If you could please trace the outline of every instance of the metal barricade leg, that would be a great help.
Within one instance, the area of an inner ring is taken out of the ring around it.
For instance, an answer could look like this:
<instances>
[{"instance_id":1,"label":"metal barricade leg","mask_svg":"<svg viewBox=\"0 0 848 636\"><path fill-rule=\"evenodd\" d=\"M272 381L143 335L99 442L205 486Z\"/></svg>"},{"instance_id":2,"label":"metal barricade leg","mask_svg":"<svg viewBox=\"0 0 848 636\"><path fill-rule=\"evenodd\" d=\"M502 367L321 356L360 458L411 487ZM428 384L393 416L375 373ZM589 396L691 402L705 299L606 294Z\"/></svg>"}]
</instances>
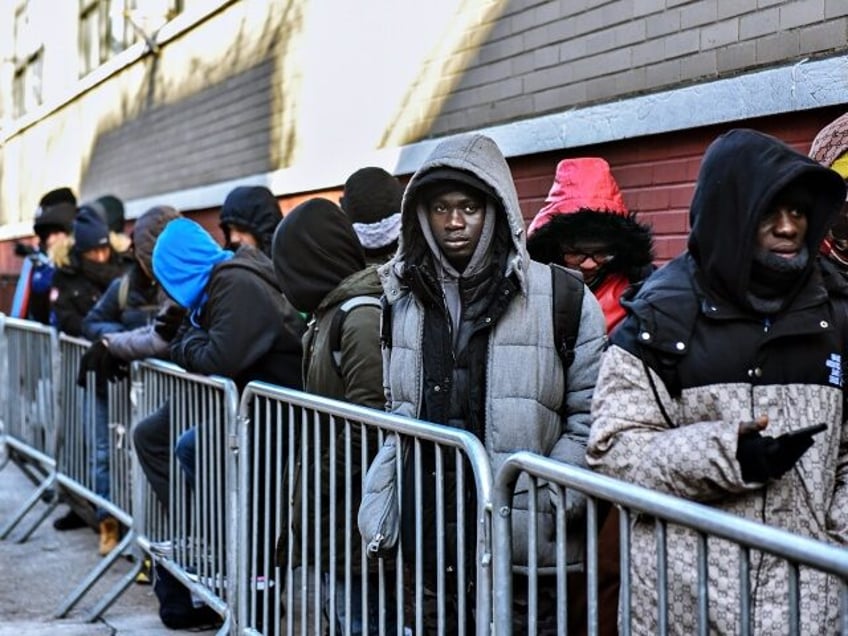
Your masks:
<instances>
[{"instance_id":1,"label":"metal barricade leg","mask_svg":"<svg viewBox=\"0 0 848 636\"><path fill-rule=\"evenodd\" d=\"M135 540L135 533L130 530L121 541L116 548L100 561L97 565L67 597L61 604L55 614L57 618L65 617L106 571L122 556L125 551ZM116 598L127 588L119 586L116 591L106 597L105 602L101 601L104 610L113 603ZM93 612L87 620L94 621L101 615ZM142 562L138 561L135 574L140 571Z\"/></svg>"},{"instance_id":2,"label":"metal barricade leg","mask_svg":"<svg viewBox=\"0 0 848 636\"><path fill-rule=\"evenodd\" d=\"M35 491L24 501L11 518L4 526L0 527L0 540L5 540L16 526L20 523L29 512L43 497L51 488L54 484L57 476L53 462L48 458L38 453L33 453L40 456L37 459L45 466L50 466L46 476L37 487ZM55 498L49 505L46 513L42 515L39 519L27 532L23 538L18 540L21 542L25 541L38 526L52 511L57 502ZM15 443L10 441L11 444Z\"/></svg>"}]
</instances>

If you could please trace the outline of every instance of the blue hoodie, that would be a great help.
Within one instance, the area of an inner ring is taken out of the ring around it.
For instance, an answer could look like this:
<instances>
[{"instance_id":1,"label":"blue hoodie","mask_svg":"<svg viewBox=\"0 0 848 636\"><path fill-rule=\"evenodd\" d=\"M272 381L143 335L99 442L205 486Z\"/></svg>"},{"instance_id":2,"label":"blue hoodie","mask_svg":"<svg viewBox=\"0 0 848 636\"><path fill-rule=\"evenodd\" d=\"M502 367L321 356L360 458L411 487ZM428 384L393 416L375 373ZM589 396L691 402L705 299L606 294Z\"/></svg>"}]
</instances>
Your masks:
<instances>
[{"instance_id":1,"label":"blue hoodie","mask_svg":"<svg viewBox=\"0 0 848 636\"><path fill-rule=\"evenodd\" d=\"M158 238L153 249L152 260L153 272L156 279L171 298L181 306L189 310L193 319L202 308L207 299L205 291L212 271L216 265L233 257L235 253L223 249L201 225L189 219L179 218L169 222Z\"/></svg>"}]
</instances>

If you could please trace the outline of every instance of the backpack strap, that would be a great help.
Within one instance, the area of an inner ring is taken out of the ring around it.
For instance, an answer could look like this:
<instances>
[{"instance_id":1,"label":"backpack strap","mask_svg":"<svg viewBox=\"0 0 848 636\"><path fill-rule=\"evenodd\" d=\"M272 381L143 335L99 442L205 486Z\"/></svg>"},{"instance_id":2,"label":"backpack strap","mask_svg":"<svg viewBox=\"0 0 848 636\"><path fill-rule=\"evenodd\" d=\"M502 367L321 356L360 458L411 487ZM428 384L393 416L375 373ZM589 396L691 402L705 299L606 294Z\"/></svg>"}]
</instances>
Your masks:
<instances>
[{"instance_id":1,"label":"backpack strap","mask_svg":"<svg viewBox=\"0 0 848 636\"><path fill-rule=\"evenodd\" d=\"M553 298L553 313L554 337L557 350L561 358L565 372L574 361L574 352L579 330L585 287L581 276L577 273L555 264L550 264L552 278Z\"/></svg>"},{"instance_id":2,"label":"backpack strap","mask_svg":"<svg viewBox=\"0 0 848 636\"><path fill-rule=\"evenodd\" d=\"M331 365L337 374L341 376L341 341L343 324L348 314L355 309L359 307L368 306L375 307L382 310L382 305L379 298L371 296L356 296L348 299L340 305L333 316L330 327L329 337L331 361Z\"/></svg>"}]
</instances>

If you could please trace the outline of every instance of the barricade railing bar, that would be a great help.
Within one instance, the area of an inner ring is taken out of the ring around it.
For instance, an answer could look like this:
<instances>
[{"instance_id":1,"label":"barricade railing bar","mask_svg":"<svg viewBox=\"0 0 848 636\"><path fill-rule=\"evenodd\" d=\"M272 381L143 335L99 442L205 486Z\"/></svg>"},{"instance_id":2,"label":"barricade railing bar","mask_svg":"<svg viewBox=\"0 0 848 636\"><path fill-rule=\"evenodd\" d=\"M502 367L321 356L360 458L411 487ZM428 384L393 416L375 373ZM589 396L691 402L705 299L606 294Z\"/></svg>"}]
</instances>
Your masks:
<instances>
[{"instance_id":1,"label":"barricade railing bar","mask_svg":"<svg viewBox=\"0 0 848 636\"><path fill-rule=\"evenodd\" d=\"M117 435L118 425L129 424L129 419L118 423L110 417L124 414L127 409L129 384L126 380L98 385L94 372L87 373L84 388L77 385L81 358L91 344L88 340L59 334L59 390L61 413L57 434L57 482L64 491L92 505L97 511L98 518L112 517L122 525L124 532L117 546L87 574L62 602L56 612L57 617L65 617L105 573L125 554L130 553L135 559L135 565L95 605L86 618L90 621L96 620L131 585L142 566L140 552L131 553L135 538L131 500L132 484L128 471L131 461L131 448Z\"/></svg>"},{"instance_id":2,"label":"barricade railing bar","mask_svg":"<svg viewBox=\"0 0 848 636\"><path fill-rule=\"evenodd\" d=\"M246 387L241 399L239 449L241 531L240 551L239 625L244 633L350 633L354 628L384 634L423 633L425 619L462 634L473 628L478 634L488 634L491 626L490 464L484 447L473 434L254 381ZM401 506L408 505L419 511L435 502L435 518L425 520L418 514L409 536L401 536L394 558L367 559L357 528L358 505L368 464L385 440L399 434L408 461L397 460L396 471ZM274 544L278 546L277 563L271 568L266 554ZM425 617L425 605L432 605L433 615ZM261 473L271 478L260 484Z\"/></svg>"},{"instance_id":3,"label":"barricade railing bar","mask_svg":"<svg viewBox=\"0 0 848 636\"><path fill-rule=\"evenodd\" d=\"M236 599L237 545L237 459L231 448L235 439L238 410L238 392L232 380L215 376L192 374L173 364L157 360L146 360L132 365L133 397L143 405L135 414L142 419L159 411L167 417L171 448L192 428L196 433L196 445L193 456L196 479L191 484L175 453L170 453L167 501L156 501L138 462L133 477L143 485L137 495L142 513L137 519L138 541L144 550L151 554L155 562L168 570L223 619L219 634L228 633L233 624Z\"/></svg>"},{"instance_id":4,"label":"barricade railing bar","mask_svg":"<svg viewBox=\"0 0 848 636\"><path fill-rule=\"evenodd\" d=\"M37 488L0 529L0 539L6 539L14 529L42 499L51 500L55 495L54 487L56 478L56 437L58 406L58 394L56 383L58 376L58 341L56 333L52 328L34 322L2 316L2 335L0 339L3 354L0 383L2 394L2 439L7 449L6 462L13 461ZM18 541L25 541L49 513L49 508L19 537Z\"/></svg>"},{"instance_id":5,"label":"barricade railing bar","mask_svg":"<svg viewBox=\"0 0 848 636\"><path fill-rule=\"evenodd\" d=\"M738 557L738 634L753 634L752 578L762 554L786 561L786 631L799 633L809 612L799 602L813 572L829 577L840 598L838 633L848 636L848 550L524 452L510 456L493 479L486 449L472 433L340 402L259 382L249 383L240 396L232 380L192 374L158 359L132 363L129 379L98 387L91 373L84 388L76 385L79 362L88 342L57 335L50 327L0 316L0 437L7 458L23 468L36 487L0 532L3 540L43 498L46 510L20 540L25 540L55 506L54 491L61 491L110 513L127 529L121 542L66 598L56 615L65 616L120 555L135 555L137 564L90 610L89 621L99 617L133 581L145 552L223 618L218 634L377 633L396 636L427 631L486 634L563 632L577 614L567 601L577 580L584 582L587 600L582 626L595 635L599 627L599 533L608 501L619 514L621 634L630 634L633 615L631 572L635 560L646 556L632 553L634 528L653 523L656 590L654 615L658 633L673 631L674 568L680 566L667 547L682 532L691 538L691 575L699 590L691 614L695 633L708 633L714 601L709 592L715 547L732 544ZM357 515L367 467L387 442L398 449L392 461L401 526L396 548L369 559L358 533ZM169 473L161 490L145 476L132 435L146 421L158 417L168 431ZM92 469L96 448L92 434L98 399L106 405L110 488L102 497ZM538 515L549 502L555 516L556 566L543 568L537 556ZM527 508L527 564L513 565L514 493L519 476L522 480L520 505ZM196 429L193 488L173 450L189 429ZM575 541L586 551L582 569L569 561ZM571 517L568 510L585 497L585 516ZM552 585L554 606L543 603Z\"/></svg>"},{"instance_id":6,"label":"barricade railing bar","mask_svg":"<svg viewBox=\"0 0 848 636\"><path fill-rule=\"evenodd\" d=\"M801 633L801 609L799 605L800 567L809 568L833 576L838 581L840 605L838 634L848 635L848 552L845 548L815 540L729 514L701 504L678 498L607 477L588 470L564 464L527 452L520 452L510 456L498 471L493 488L494 531L495 621L497 634L511 634L513 630L514 592L512 584L512 501L515 485L522 473L531 476L539 487L555 487L557 501L563 502L567 490L577 491L588 498L587 562L590 612L587 625L589 635L597 632L597 572L597 501L609 501L621 508L620 529L621 562L620 633L629 635L631 628L631 536L633 521L637 518L654 518L657 556L657 633L669 634L669 563L666 540L669 527L688 529L696 534L697 554L697 629L699 634L709 634L711 601L708 594L709 560L709 541L722 540L737 545L739 556L738 604L738 634L751 634L753 629L750 579L752 552L768 554L787 561L787 598L789 623L786 627L792 635ZM557 586L563 598L567 598L561 586L565 578L563 569L557 565ZM557 616L559 629L566 624L564 615ZM538 600L531 591L529 603L532 608ZM567 524L558 524L558 532L566 532Z\"/></svg>"}]
</instances>

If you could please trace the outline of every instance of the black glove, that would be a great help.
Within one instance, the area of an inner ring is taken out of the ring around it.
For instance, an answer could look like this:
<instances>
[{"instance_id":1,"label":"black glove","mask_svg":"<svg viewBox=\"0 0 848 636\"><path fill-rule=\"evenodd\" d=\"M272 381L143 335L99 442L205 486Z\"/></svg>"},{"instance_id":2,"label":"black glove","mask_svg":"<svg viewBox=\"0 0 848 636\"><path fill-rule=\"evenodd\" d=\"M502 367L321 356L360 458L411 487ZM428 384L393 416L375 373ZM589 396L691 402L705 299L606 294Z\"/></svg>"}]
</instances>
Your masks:
<instances>
[{"instance_id":1,"label":"black glove","mask_svg":"<svg viewBox=\"0 0 848 636\"><path fill-rule=\"evenodd\" d=\"M740 465L743 480L747 482L762 482L781 477L792 468L801 457L813 444L813 435L820 431L809 430L799 433L786 433L776 438L762 435L758 432L745 433L739 436L736 457Z\"/></svg>"},{"instance_id":2,"label":"black glove","mask_svg":"<svg viewBox=\"0 0 848 636\"><path fill-rule=\"evenodd\" d=\"M167 342L170 342L175 336L185 317L186 313L184 309L178 305L170 304L158 313L154 320L154 329L159 336Z\"/></svg>"},{"instance_id":3,"label":"black glove","mask_svg":"<svg viewBox=\"0 0 848 636\"><path fill-rule=\"evenodd\" d=\"M103 359L102 371L105 379L112 383L117 382L126 378L129 376L129 364L126 362L110 354Z\"/></svg>"},{"instance_id":4,"label":"black glove","mask_svg":"<svg viewBox=\"0 0 848 636\"><path fill-rule=\"evenodd\" d=\"M77 385L83 388L86 388L86 379L87 373L91 371L95 372L98 384L100 384L105 381L106 377L103 372L110 356L105 340L98 340L89 347L83 355L80 361L77 378Z\"/></svg>"}]
</instances>

